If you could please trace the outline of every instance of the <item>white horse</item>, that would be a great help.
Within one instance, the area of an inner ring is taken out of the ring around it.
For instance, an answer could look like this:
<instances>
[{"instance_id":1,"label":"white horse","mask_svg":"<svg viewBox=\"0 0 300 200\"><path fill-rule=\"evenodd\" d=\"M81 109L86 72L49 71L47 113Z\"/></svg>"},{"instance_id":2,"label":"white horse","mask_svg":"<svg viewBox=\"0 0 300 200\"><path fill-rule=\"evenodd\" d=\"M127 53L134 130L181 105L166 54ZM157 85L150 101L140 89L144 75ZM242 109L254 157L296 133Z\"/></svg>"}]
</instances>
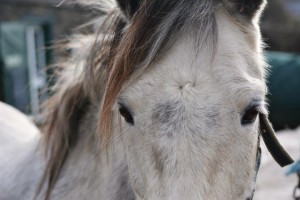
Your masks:
<instances>
[{"instance_id":1,"label":"white horse","mask_svg":"<svg viewBox=\"0 0 300 200\"><path fill-rule=\"evenodd\" d=\"M39 135L39 131L37 127L33 124L27 116L22 113L11 106L8 105L1 102L0 103L0 133L1 137L0 144L1 148L0 155L0 160L4 157L4 153L8 152L6 151L11 151L21 145L22 145L27 142L31 141L31 140Z\"/></svg>"},{"instance_id":2,"label":"white horse","mask_svg":"<svg viewBox=\"0 0 300 200\"><path fill-rule=\"evenodd\" d=\"M113 1L88 0L80 2L102 12L107 12L106 18L101 25L97 24L93 28L102 27L94 33L73 38L73 55L68 62L63 64L64 69L46 109L47 118L42 135L21 146L12 154L8 154L0 163L0 200L35 199L55 200L68 199L99 199L192 200L200 199L213 200L252 199L255 188L255 180L260 160L259 137L260 133L273 156L281 166L289 164L293 161L280 146L268 121L265 97L267 90L265 82L266 67L262 53L262 45L258 21L265 4L264 0L150 0L123 0Z\"/></svg>"}]
</instances>

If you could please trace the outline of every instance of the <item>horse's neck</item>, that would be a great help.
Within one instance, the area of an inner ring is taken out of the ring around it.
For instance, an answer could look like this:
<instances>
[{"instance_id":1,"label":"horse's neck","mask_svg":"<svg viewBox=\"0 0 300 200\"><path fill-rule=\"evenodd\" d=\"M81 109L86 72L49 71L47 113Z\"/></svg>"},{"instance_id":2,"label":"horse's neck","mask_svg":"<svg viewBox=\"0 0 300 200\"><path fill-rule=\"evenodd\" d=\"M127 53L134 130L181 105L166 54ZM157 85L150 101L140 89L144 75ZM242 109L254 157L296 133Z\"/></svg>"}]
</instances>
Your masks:
<instances>
[{"instance_id":1,"label":"horse's neck","mask_svg":"<svg viewBox=\"0 0 300 200\"><path fill-rule=\"evenodd\" d=\"M0 159L5 156L5 155L7 151L12 151L9 149L13 149L31 140L39 134L38 130L34 125L28 118L27 116L22 113L11 106L0 102Z\"/></svg>"},{"instance_id":2,"label":"horse's neck","mask_svg":"<svg viewBox=\"0 0 300 200\"><path fill-rule=\"evenodd\" d=\"M71 154L67 160L65 166L61 172L61 176L56 185L52 193L54 199L76 199L79 197L88 197L88 199L93 199L97 200L102 199L110 199L115 200L124 199L132 199L133 195L130 185L128 175L126 162L124 162L123 152L116 149L111 153L108 162L105 155L101 156L104 158L100 160L97 154L87 145L79 145Z\"/></svg>"},{"instance_id":3,"label":"horse's neck","mask_svg":"<svg viewBox=\"0 0 300 200\"><path fill-rule=\"evenodd\" d=\"M83 118L80 122L79 133L79 137L76 146L72 149L63 169L62 170L61 175L52 193L52 198L55 199L86 199L85 198L98 200L103 199L119 200L124 199L133 199L134 195L130 186L125 157L120 144L120 141L115 141L114 148L110 152L108 161L104 152L100 159L98 147L95 137L95 129L97 121L97 114L95 113L97 109L90 108L88 113Z\"/></svg>"},{"instance_id":4,"label":"horse's neck","mask_svg":"<svg viewBox=\"0 0 300 200\"><path fill-rule=\"evenodd\" d=\"M95 120L90 121L92 116L98 116L93 113L89 113L81 121L79 131L79 137L76 146L72 148L70 153L61 172L60 176L54 188L51 193L51 200L66 199L89 199L93 200L106 199L135 199L129 181L127 167L123 152L117 141L115 141L115 148L111 151L108 162L105 155L102 156L102 160L100 161L95 140L93 138ZM34 196L45 166L45 158L43 154L43 149L42 136L38 135L37 137L21 145L12 152L8 152L4 159L0 161L0 180L8 180L0 183L0 197L6 199L12 200L17 199L31 200ZM42 200L42 195L37 198Z\"/></svg>"},{"instance_id":5,"label":"horse's neck","mask_svg":"<svg viewBox=\"0 0 300 200\"><path fill-rule=\"evenodd\" d=\"M0 102L0 181L0 199L8 199L12 200L17 199L33 199L32 194L34 193L35 187L34 187L37 183L40 176L43 165L40 158L40 152L37 146L41 138L41 136L38 130L30 120L23 114L10 106L7 105Z\"/></svg>"},{"instance_id":6,"label":"horse's neck","mask_svg":"<svg viewBox=\"0 0 300 200\"><path fill-rule=\"evenodd\" d=\"M0 199L9 199L13 200L22 199L33 199L35 191L43 170L45 162L42 158L42 152L40 148L40 143L41 137L39 134L30 140L22 143L18 142L10 148L1 148L0 151L4 151L0 160L0 180L6 180L0 182Z\"/></svg>"}]
</instances>

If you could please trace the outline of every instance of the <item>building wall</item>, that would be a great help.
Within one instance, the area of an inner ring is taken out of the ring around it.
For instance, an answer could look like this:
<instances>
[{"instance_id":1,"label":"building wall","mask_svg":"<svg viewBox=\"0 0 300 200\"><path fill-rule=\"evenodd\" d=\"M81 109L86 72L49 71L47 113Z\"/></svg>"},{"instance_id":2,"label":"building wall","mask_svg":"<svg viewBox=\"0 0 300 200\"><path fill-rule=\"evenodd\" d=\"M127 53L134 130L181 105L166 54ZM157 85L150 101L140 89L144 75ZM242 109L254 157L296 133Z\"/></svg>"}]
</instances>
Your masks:
<instances>
[{"instance_id":1,"label":"building wall","mask_svg":"<svg viewBox=\"0 0 300 200\"><path fill-rule=\"evenodd\" d=\"M37 0L13 0L6 1L2 2L3 0L0 3L0 22L17 21L22 20L27 21L25 20L44 19L51 20L53 24L53 33L54 39L62 38L71 33L74 28L83 23L87 21L90 17L87 12L81 9L63 6L61 7L56 7L58 1L53 1L53 3L49 3L50 2L45 0L39 0L37 1L42 1L36 4ZM47 3L42 3L44 2L49 2Z\"/></svg>"}]
</instances>

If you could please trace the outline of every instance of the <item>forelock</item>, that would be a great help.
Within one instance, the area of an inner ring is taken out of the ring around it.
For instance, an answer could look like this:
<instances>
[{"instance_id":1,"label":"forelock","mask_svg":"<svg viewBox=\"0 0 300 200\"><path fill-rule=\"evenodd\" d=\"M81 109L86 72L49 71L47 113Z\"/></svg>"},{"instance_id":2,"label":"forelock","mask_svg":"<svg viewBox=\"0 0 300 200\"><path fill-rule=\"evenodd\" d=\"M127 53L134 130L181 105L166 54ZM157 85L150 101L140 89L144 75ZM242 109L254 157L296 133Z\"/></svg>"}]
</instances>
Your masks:
<instances>
[{"instance_id":1,"label":"forelock","mask_svg":"<svg viewBox=\"0 0 300 200\"><path fill-rule=\"evenodd\" d=\"M183 0L155 0L149 1L145 0L141 2L140 7L137 12L124 28L120 31L120 26L116 30L115 37L117 37L118 45L113 46L113 56L109 56L108 67L108 80L102 106L99 123L101 141L108 141L112 134L112 121L112 107L119 93L127 82L138 78L152 66L152 63L161 58L167 51L177 40L181 36L186 33L193 34L195 39L195 50L198 50L205 44L209 45L214 52L217 42L217 26L214 11L218 1L206 0L195 0L191 1ZM120 22L114 22L116 25Z\"/></svg>"}]
</instances>

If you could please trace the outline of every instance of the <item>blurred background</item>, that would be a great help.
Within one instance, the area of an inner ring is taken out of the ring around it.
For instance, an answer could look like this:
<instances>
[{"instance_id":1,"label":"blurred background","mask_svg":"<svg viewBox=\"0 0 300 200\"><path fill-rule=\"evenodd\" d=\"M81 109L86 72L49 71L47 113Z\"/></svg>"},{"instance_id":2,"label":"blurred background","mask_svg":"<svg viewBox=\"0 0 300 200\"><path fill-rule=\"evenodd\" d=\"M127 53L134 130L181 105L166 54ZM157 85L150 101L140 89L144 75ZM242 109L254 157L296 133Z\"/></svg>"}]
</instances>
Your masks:
<instances>
[{"instance_id":1,"label":"blurred background","mask_svg":"<svg viewBox=\"0 0 300 200\"><path fill-rule=\"evenodd\" d=\"M0 100L13 106L30 116L37 117L40 112L40 103L48 97L46 88L51 84L52 70L45 67L51 66L59 55L55 48L51 48L55 43L55 41L71 36L72 30L83 23L87 22L93 15L92 11L87 11L75 6L60 5L61 0L0 0ZM268 80L269 92L268 96L270 108L270 118L276 130L289 130L288 133L292 136L300 132L298 127L300 126L300 0L269 0L269 4L263 16L261 26L264 39L266 43L267 56L267 60L270 65L270 74ZM292 140L295 144L294 151L299 152L300 138L287 140L286 145L289 146ZM296 179L289 179L290 194L293 188L290 185L296 184ZM264 184L258 184L258 193L262 190ZM269 176L279 173L283 174L283 172L274 171ZM256 199L263 199L265 198L258 195ZM276 199L293 199L280 197ZM282 134L287 131L281 131Z\"/></svg>"},{"instance_id":2,"label":"blurred background","mask_svg":"<svg viewBox=\"0 0 300 200\"><path fill-rule=\"evenodd\" d=\"M0 100L13 106L25 113L32 116L38 116L40 109L40 103L48 96L46 88L52 84L50 78L52 74L51 68L47 68L55 61L58 56L59 52L52 48L56 41L68 38L71 34L73 29L82 24L88 22L89 14L85 11L76 7L59 6L60 0L0 0Z\"/></svg>"}]
</instances>

